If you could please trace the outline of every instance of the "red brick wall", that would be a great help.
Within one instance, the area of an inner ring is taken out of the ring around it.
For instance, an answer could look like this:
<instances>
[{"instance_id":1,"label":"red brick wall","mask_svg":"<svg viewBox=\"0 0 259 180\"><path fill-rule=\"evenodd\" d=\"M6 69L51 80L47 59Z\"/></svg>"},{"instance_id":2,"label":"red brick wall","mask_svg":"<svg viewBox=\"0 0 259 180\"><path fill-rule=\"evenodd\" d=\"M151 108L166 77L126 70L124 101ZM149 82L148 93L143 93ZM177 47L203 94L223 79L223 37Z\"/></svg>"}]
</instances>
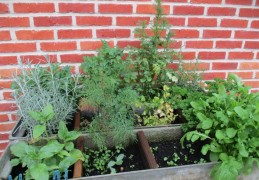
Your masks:
<instances>
[{"instance_id":1,"label":"red brick wall","mask_svg":"<svg viewBox=\"0 0 259 180\"><path fill-rule=\"evenodd\" d=\"M15 123L15 107L10 95L10 86L12 79L12 73L16 71L17 58L30 58L35 63L40 62L39 58L46 54L51 55L51 59L55 62L59 62L73 66L75 71L79 72L79 63L82 62L82 56L92 54L101 46L100 39L106 39L111 46L116 45L120 47L124 47L129 44L137 46L138 42L134 37L133 31L138 20L152 20L155 11L152 5L155 0L139 0L125 1L121 0L113 1L82 1L76 0L58 1L25 1L8 1L1 1L0 6L0 154L8 143L8 135ZM175 48L182 48L185 60L193 60L198 56L203 67L208 70L203 78L207 80L216 77L225 78L230 71L236 73L243 78L247 85L252 86L254 91L259 91L259 0L164 0L164 9L172 28L175 33L175 37L178 42Z\"/></svg>"}]
</instances>

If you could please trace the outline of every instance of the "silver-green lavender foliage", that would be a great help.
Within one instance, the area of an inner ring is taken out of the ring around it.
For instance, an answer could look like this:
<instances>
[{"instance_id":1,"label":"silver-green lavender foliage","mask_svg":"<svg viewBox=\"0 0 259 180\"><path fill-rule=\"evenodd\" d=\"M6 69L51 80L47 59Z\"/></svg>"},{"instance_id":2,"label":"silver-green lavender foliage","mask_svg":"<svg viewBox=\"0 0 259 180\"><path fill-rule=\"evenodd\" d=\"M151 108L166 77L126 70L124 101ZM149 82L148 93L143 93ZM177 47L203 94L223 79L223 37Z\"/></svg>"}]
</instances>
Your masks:
<instances>
[{"instance_id":1,"label":"silver-green lavender foliage","mask_svg":"<svg viewBox=\"0 0 259 180\"><path fill-rule=\"evenodd\" d=\"M41 67L37 64L34 68L30 63L24 64L20 63L21 74L14 77L13 90L14 88L13 96L16 102L18 109L17 115L22 118L22 122L20 128L27 130L29 137L32 137L32 129L36 126L38 122L33 119L29 114L29 111L41 111L46 105L51 104L53 108L55 115L52 120L48 122L47 127L48 134L53 134L57 129L60 121L65 121L72 118L71 114L74 112L76 102L77 82L77 77L72 77L70 73L69 68L60 70L58 64L51 64L48 59L47 67L49 68Z\"/></svg>"}]
</instances>

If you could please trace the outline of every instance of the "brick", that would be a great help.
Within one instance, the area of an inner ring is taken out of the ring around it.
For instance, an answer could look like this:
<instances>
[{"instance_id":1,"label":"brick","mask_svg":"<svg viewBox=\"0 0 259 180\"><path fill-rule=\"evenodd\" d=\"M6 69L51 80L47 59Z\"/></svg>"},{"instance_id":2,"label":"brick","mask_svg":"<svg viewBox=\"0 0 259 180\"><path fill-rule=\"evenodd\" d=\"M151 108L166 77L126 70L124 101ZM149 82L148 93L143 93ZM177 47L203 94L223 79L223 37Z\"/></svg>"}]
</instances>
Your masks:
<instances>
[{"instance_id":1,"label":"brick","mask_svg":"<svg viewBox=\"0 0 259 180\"><path fill-rule=\"evenodd\" d=\"M96 30L97 39L98 38L125 38L130 37L130 30L128 29L100 29Z\"/></svg>"},{"instance_id":2,"label":"brick","mask_svg":"<svg viewBox=\"0 0 259 180\"><path fill-rule=\"evenodd\" d=\"M212 63L212 69L215 70L233 70L237 69L238 63L225 63L221 62L223 63L219 63L215 62L217 63Z\"/></svg>"},{"instance_id":3,"label":"brick","mask_svg":"<svg viewBox=\"0 0 259 180\"><path fill-rule=\"evenodd\" d=\"M43 42L40 44L41 48L41 50L46 51L61 51L76 50L77 46L76 48L76 42L72 42L73 41L69 42Z\"/></svg>"},{"instance_id":4,"label":"brick","mask_svg":"<svg viewBox=\"0 0 259 180\"><path fill-rule=\"evenodd\" d=\"M183 66L185 70L201 70L199 71L209 70L210 66L210 63L201 63L197 64L193 63L185 63Z\"/></svg>"},{"instance_id":5,"label":"brick","mask_svg":"<svg viewBox=\"0 0 259 180\"><path fill-rule=\"evenodd\" d=\"M188 26L199 27L213 27L217 26L217 19L215 18L189 18L188 21Z\"/></svg>"},{"instance_id":6,"label":"brick","mask_svg":"<svg viewBox=\"0 0 259 180\"><path fill-rule=\"evenodd\" d=\"M8 142L1 142L0 145L0 150L2 150L6 149L7 145L8 147Z\"/></svg>"},{"instance_id":7,"label":"brick","mask_svg":"<svg viewBox=\"0 0 259 180\"><path fill-rule=\"evenodd\" d=\"M257 31L235 31L235 38L240 39L258 39L259 37L259 32Z\"/></svg>"},{"instance_id":8,"label":"brick","mask_svg":"<svg viewBox=\"0 0 259 180\"><path fill-rule=\"evenodd\" d=\"M116 20L117 26L135 26L141 24L143 22L145 22L145 24L148 24L150 20L150 18L148 17L117 17Z\"/></svg>"},{"instance_id":9,"label":"brick","mask_svg":"<svg viewBox=\"0 0 259 180\"><path fill-rule=\"evenodd\" d=\"M17 106L13 103L1 103L0 106L0 112L9 111L13 111L17 110Z\"/></svg>"},{"instance_id":10,"label":"brick","mask_svg":"<svg viewBox=\"0 0 259 180\"><path fill-rule=\"evenodd\" d=\"M1 69L0 74L0 78L3 79L8 79L12 78L14 74L20 74L20 71L15 68L11 68L13 69Z\"/></svg>"},{"instance_id":11,"label":"brick","mask_svg":"<svg viewBox=\"0 0 259 180\"><path fill-rule=\"evenodd\" d=\"M256 58L257 59L259 59L259 53L258 51Z\"/></svg>"},{"instance_id":12,"label":"brick","mask_svg":"<svg viewBox=\"0 0 259 180\"><path fill-rule=\"evenodd\" d=\"M258 88L259 86L259 81L244 81L244 84L247 86L249 86L253 88Z\"/></svg>"},{"instance_id":13,"label":"brick","mask_svg":"<svg viewBox=\"0 0 259 180\"><path fill-rule=\"evenodd\" d=\"M226 75L226 73L224 72L208 72L206 73L202 73L201 75L203 80L213 80L214 78L218 78L225 79Z\"/></svg>"},{"instance_id":14,"label":"brick","mask_svg":"<svg viewBox=\"0 0 259 180\"><path fill-rule=\"evenodd\" d=\"M8 13L9 11L9 9L8 4L4 3L0 3L0 13Z\"/></svg>"},{"instance_id":15,"label":"brick","mask_svg":"<svg viewBox=\"0 0 259 180\"><path fill-rule=\"evenodd\" d=\"M230 72L237 75L241 78L244 79L251 79L253 76L253 72Z\"/></svg>"},{"instance_id":16,"label":"brick","mask_svg":"<svg viewBox=\"0 0 259 180\"><path fill-rule=\"evenodd\" d=\"M69 29L70 30L58 30L58 38L61 39L68 39L83 38L92 38L92 30L88 29L77 29L73 30Z\"/></svg>"},{"instance_id":17,"label":"brick","mask_svg":"<svg viewBox=\"0 0 259 180\"><path fill-rule=\"evenodd\" d=\"M140 14L156 14L156 10L154 5L139 4L138 6L137 4L137 7L136 12ZM170 12L170 6L168 5L164 5L162 6L163 10L163 14L169 14Z\"/></svg>"},{"instance_id":18,"label":"brick","mask_svg":"<svg viewBox=\"0 0 259 180\"><path fill-rule=\"evenodd\" d=\"M4 100L14 100L13 95L12 97L12 92L3 92L3 96Z\"/></svg>"},{"instance_id":19,"label":"brick","mask_svg":"<svg viewBox=\"0 0 259 180\"><path fill-rule=\"evenodd\" d=\"M222 19L221 22L220 26L222 27L226 27L241 28L246 28L248 23L248 20L244 20L232 19Z\"/></svg>"},{"instance_id":20,"label":"brick","mask_svg":"<svg viewBox=\"0 0 259 180\"><path fill-rule=\"evenodd\" d=\"M0 124L0 132L11 131L14 127L16 123L17 122L8 122L10 123Z\"/></svg>"},{"instance_id":21,"label":"brick","mask_svg":"<svg viewBox=\"0 0 259 180\"><path fill-rule=\"evenodd\" d=\"M222 0L191 0L191 3L200 4L221 4Z\"/></svg>"},{"instance_id":22,"label":"brick","mask_svg":"<svg viewBox=\"0 0 259 180\"><path fill-rule=\"evenodd\" d=\"M173 6L173 14L176 15L203 15L204 13L204 7L192 6Z\"/></svg>"},{"instance_id":23,"label":"brick","mask_svg":"<svg viewBox=\"0 0 259 180\"><path fill-rule=\"evenodd\" d=\"M244 48L247 49L259 49L259 41L246 41L245 44Z\"/></svg>"},{"instance_id":24,"label":"brick","mask_svg":"<svg viewBox=\"0 0 259 180\"><path fill-rule=\"evenodd\" d=\"M186 48L190 48L201 49L209 49L213 47L213 41L186 41Z\"/></svg>"},{"instance_id":25,"label":"brick","mask_svg":"<svg viewBox=\"0 0 259 180\"><path fill-rule=\"evenodd\" d=\"M228 60L229 59L252 59L254 55L253 52L229 52Z\"/></svg>"},{"instance_id":26,"label":"brick","mask_svg":"<svg viewBox=\"0 0 259 180\"><path fill-rule=\"evenodd\" d=\"M12 81L8 80L9 81L0 81L0 89L10 89L11 87Z\"/></svg>"},{"instance_id":27,"label":"brick","mask_svg":"<svg viewBox=\"0 0 259 180\"><path fill-rule=\"evenodd\" d=\"M226 53L224 52L199 52L198 54L198 58L202 60L214 60L221 59L225 59Z\"/></svg>"},{"instance_id":28,"label":"brick","mask_svg":"<svg viewBox=\"0 0 259 180\"><path fill-rule=\"evenodd\" d=\"M216 41L216 48L231 49L237 48L241 48L242 44L242 41Z\"/></svg>"},{"instance_id":29,"label":"brick","mask_svg":"<svg viewBox=\"0 0 259 180\"><path fill-rule=\"evenodd\" d=\"M258 79L259 79L259 72L256 72L256 74L255 78Z\"/></svg>"},{"instance_id":30,"label":"brick","mask_svg":"<svg viewBox=\"0 0 259 180\"><path fill-rule=\"evenodd\" d=\"M240 11L239 16L242 17L259 17L259 9L245 8L241 8Z\"/></svg>"},{"instance_id":31,"label":"brick","mask_svg":"<svg viewBox=\"0 0 259 180\"><path fill-rule=\"evenodd\" d=\"M0 56L0 65L16 65L17 63L17 57L15 56Z\"/></svg>"},{"instance_id":32,"label":"brick","mask_svg":"<svg viewBox=\"0 0 259 180\"><path fill-rule=\"evenodd\" d=\"M35 3L29 2L31 3L15 3L13 4L14 12L19 13L48 13L55 12L54 4L52 3Z\"/></svg>"},{"instance_id":33,"label":"brick","mask_svg":"<svg viewBox=\"0 0 259 180\"><path fill-rule=\"evenodd\" d=\"M185 60L194 60L196 58L195 53L196 52L182 52L181 55L182 55L182 59Z\"/></svg>"},{"instance_id":34,"label":"brick","mask_svg":"<svg viewBox=\"0 0 259 180\"><path fill-rule=\"evenodd\" d=\"M177 70L179 67L179 65L175 63L171 63L167 65L167 68L174 70Z\"/></svg>"},{"instance_id":35,"label":"brick","mask_svg":"<svg viewBox=\"0 0 259 180\"><path fill-rule=\"evenodd\" d=\"M179 18L181 17L177 18L167 18L168 24L172 25L173 26L184 26L185 24L185 18Z\"/></svg>"},{"instance_id":36,"label":"brick","mask_svg":"<svg viewBox=\"0 0 259 180\"><path fill-rule=\"evenodd\" d=\"M11 39L10 32L8 31L0 31L0 41L12 40Z\"/></svg>"},{"instance_id":37,"label":"brick","mask_svg":"<svg viewBox=\"0 0 259 180\"><path fill-rule=\"evenodd\" d=\"M47 59L52 63L57 63L57 56L55 55L50 55L46 56L40 55L23 55L21 56L21 60L23 63L27 63L28 61L32 64L45 64L47 63Z\"/></svg>"},{"instance_id":38,"label":"brick","mask_svg":"<svg viewBox=\"0 0 259 180\"><path fill-rule=\"evenodd\" d=\"M67 13L71 12L76 13L94 13L94 4L92 3L59 3L59 12L63 13Z\"/></svg>"},{"instance_id":39,"label":"brick","mask_svg":"<svg viewBox=\"0 0 259 180\"><path fill-rule=\"evenodd\" d=\"M141 44L141 42L139 41L118 41L117 43L118 47L123 48L124 48L128 46L138 48L140 48Z\"/></svg>"},{"instance_id":40,"label":"brick","mask_svg":"<svg viewBox=\"0 0 259 180\"><path fill-rule=\"evenodd\" d=\"M243 5L252 5L252 0L226 0L226 2L224 3L228 4Z\"/></svg>"},{"instance_id":41,"label":"brick","mask_svg":"<svg viewBox=\"0 0 259 180\"><path fill-rule=\"evenodd\" d=\"M11 114L11 119L12 121L16 121L20 119L20 118L15 115L17 114Z\"/></svg>"},{"instance_id":42,"label":"brick","mask_svg":"<svg viewBox=\"0 0 259 180\"><path fill-rule=\"evenodd\" d=\"M70 16L52 16L50 17L34 17L33 19L34 21L34 25L40 27L57 26L71 26L72 24L72 17Z\"/></svg>"},{"instance_id":43,"label":"brick","mask_svg":"<svg viewBox=\"0 0 259 180\"><path fill-rule=\"evenodd\" d=\"M231 34L231 31L229 30L204 30L203 34L203 38L230 38Z\"/></svg>"},{"instance_id":44,"label":"brick","mask_svg":"<svg viewBox=\"0 0 259 180\"><path fill-rule=\"evenodd\" d=\"M61 55L60 56L61 62L64 63L82 63L83 61L83 57L86 56L90 56L92 55L84 54L63 54Z\"/></svg>"},{"instance_id":45,"label":"brick","mask_svg":"<svg viewBox=\"0 0 259 180\"><path fill-rule=\"evenodd\" d=\"M160 2L174 2L178 3L183 2L187 2L187 0L163 0Z\"/></svg>"},{"instance_id":46,"label":"brick","mask_svg":"<svg viewBox=\"0 0 259 180\"><path fill-rule=\"evenodd\" d=\"M120 14L128 14L133 12L133 9L132 5L128 4L99 4L98 9L99 13L105 13Z\"/></svg>"},{"instance_id":47,"label":"brick","mask_svg":"<svg viewBox=\"0 0 259 180\"><path fill-rule=\"evenodd\" d=\"M17 39L20 40L49 40L54 39L54 34L53 30L20 30L15 32L16 34Z\"/></svg>"},{"instance_id":48,"label":"brick","mask_svg":"<svg viewBox=\"0 0 259 180\"><path fill-rule=\"evenodd\" d=\"M199 31L197 30L192 30L182 29L178 29L176 30L172 30L175 35L174 34L174 38L198 38L199 36Z\"/></svg>"},{"instance_id":49,"label":"brick","mask_svg":"<svg viewBox=\"0 0 259 180\"><path fill-rule=\"evenodd\" d=\"M256 6L258 6L259 4L259 0L256 0Z\"/></svg>"},{"instance_id":50,"label":"brick","mask_svg":"<svg viewBox=\"0 0 259 180\"><path fill-rule=\"evenodd\" d=\"M29 19L28 17L0 17L0 27L28 27L30 26Z\"/></svg>"},{"instance_id":51,"label":"brick","mask_svg":"<svg viewBox=\"0 0 259 180\"><path fill-rule=\"evenodd\" d=\"M255 93L259 92L259 89L251 89L251 93Z\"/></svg>"},{"instance_id":52,"label":"brick","mask_svg":"<svg viewBox=\"0 0 259 180\"><path fill-rule=\"evenodd\" d=\"M36 50L36 43L3 43L1 44L0 45L0 53L15 52L35 52Z\"/></svg>"},{"instance_id":53,"label":"brick","mask_svg":"<svg viewBox=\"0 0 259 180\"><path fill-rule=\"evenodd\" d=\"M259 68L259 62L241 62L240 64L240 68L238 69L243 70L258 70Z\"/></svg>"},{"instance_id":54,"label":"brick","mask_svg":"<svg viewBox=\"0 0 259 180\"><path fill-rule=\"evenodd\" d=\"M84 26L105 26L112 25L112 19L111 17L97 16L78 16L77 15L76 20L77 25Z\"/></svg>"},{"instance_id":55,"label":"brick","mask_svg":"<svg viewBox=\"0 0 259 180\"><path fill-rule=\"evenodd\" d=\"M150 29L146 29L145 31L147 36L152 37L150 36L154 36L154 31ZM160 37L165 37L166 33L166 31L160 31ZM135 37L141 37L141 35L137 33L133 32L135 33L134 36Z\"/></svg>"},{"instance_id":56,"label":"brick","mask_svg":"<svg viewBox=\"0 0 259 180\"><path fill-rule=\"evenodd\" d=\"M259 20L254 20L253 22L252 20L251 27L252 28L259 28Z\"/></svg>"},{"instance_id":57,"label":"brick","mask_svg":"<svg viewBox=\"0 0 259 180\"><path fill-rule=\"evenodd\" d=\"M84 41L80 43L81 50L96 50L102 47L103 43L100 41ZM113 41L109 41L108 44L110 47L113 47L114 45Z\"/></svg>"},{"instance_id":58,"label":"brick","mask_svg":"<svg viewBox=\"0 0 259 180\"><path fill-rule=\"evenodd\" d=\"M9 140L9 133L0 133L0 141L7 140Z\"/></svg>"},{"instance_id":59,"label":"brick","mask_svg":"<svg viewBox=\"0 0 259 180\"><path fill-rule=\"evenodd\" d=\"M208 8L208 12L207 14L211 16L234 16L236 11L236 8L220 7L210 7Z\"/></svg>"},{"instance_id":60,"label":"brick","mask_svg":"<svg viewBox=\"0 0 259 180\"><path fill-rule=\"evenodd\" d=\"M6 114L0 114L0 122L5 122L9 121L8 115Z\"/></svg>"}]
</instances>

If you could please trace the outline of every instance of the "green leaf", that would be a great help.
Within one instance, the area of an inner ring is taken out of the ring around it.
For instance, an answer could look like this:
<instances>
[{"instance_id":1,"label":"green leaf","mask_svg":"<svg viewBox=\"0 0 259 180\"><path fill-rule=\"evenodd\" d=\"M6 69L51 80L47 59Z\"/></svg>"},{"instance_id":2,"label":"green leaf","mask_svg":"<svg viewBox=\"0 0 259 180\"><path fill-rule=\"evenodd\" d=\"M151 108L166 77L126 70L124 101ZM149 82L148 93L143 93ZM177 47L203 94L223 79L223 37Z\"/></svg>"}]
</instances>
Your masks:
<instances>
[{"instance_id":1,"label":"green leaf","mask_svg":"<svg viewBox=\"0 0 259 180\"><path fill-rule=\"evenodd\" d=\"M57 140L50 140L47 144L40 149L39 154L39 158L42 159L51 157L59 152L64 148L64 144L60 144Z\"/></svg>"},{"instance_id":2,"label":"green leaf","mask_svg":"<svg viewBox=\"0 0 259 180\"><path fill-rule=\"evenodd\" d=\"M109 162L108 165L109 168L113 167L116 163L115 164L115 160L114 162L113 160Z\"/></svg>"},{"instance_id":3,"label":"green leaf","mask_svg":"<svg viewBox=\"0 0 259 180\"><path fill-rule=\"evenodd\" d=\"M32 111L30 111L28 112L31 117L35 120L39 122L41 122L43 118L42 117L40 113L41 112Z\"/></svg>"},{"instance_id":4,"label":"green leaf","mask_svg":"<svg viewBox=\"0 0 259 180\"><path fill-rule=\"evenodd\" d=\"M59 124L59 126L58 137L66 142L74 140L78 138L81 134L80 132L74 131L68 131L68 130L64 122L62 120Z\"/></svg>"},{"instance_id":5,"label":"green leaf","mask_svg":"<svg viewBox=\"0 0 259 180\"><path fill-rule=\"evenodd\" d=\"M233 128L227 128L226 131L227 136L230 138L233 138L236 134L237 132L238 131Z\"/></svg>"},{"instance_id":6,"label":"green leaf","mask_svg":"<svg viewBox=\"0 0 259 180\"><path fill-rule=\"evenodd\" d=\"M227 161L229 159L227 154L225 153L220 153L219 158L221 161Z\"/></svg>"},{"instance_id":7,"label":"green leaf","mask_svg":"<svg viewBox=\"0 0 259 180\"><path fill-rule=\"evenodd\" d=\"M213 162L217 162L219 158L219 154L214 152L210 152L210 160Z\"/></svg>"},{"instance_id":8,"label":"green leaf","mask_svg":"<svg viewBox=\"0 0 259 180\"><path fill-rule=\"evenodd\" d=\"M226 94L226 90L224 85L223 84L219 84L218 86L218 90L219 94L222 94L220 95L225 94Z\"/></svg>"},{"instance_id":9,"label":"green leaf","mask_svg":"<svg viewBox=\"0 0 259 180\"><path fill-rule=\"evenodd\" d=\"M221 130L216 130L216 134L215 135L218 140L221 140L225 138L225 135L223 131Z\"/></svg>"},{"instance_id":10,"label":"green leaf","mask_svg":"<svg viewBox=\"0 0 259 180\"><path fill-rule=\"evenodd\" d=\"M49 176L48 167L44 164L33 164L30 168L29 166L30 173L33 179L34 178L36 180L49 180Z\"/></svg>"},{"instance_id":11,"label":"green leaf","mask_svg":"<svg viewBox=\"0 0 259 180\"><path fill-rule=\"evenodd\" d=\"M201 127L203 129L210 129L211 128L213 124L212 120L208 119L203 121L202 120Z\"/></svg>"},{"instance_id":12,"label":"green leaf","mask_svg":"<svg viewBox=\"0 0 259 180\"><path fill-rule=\"evenodd\" d=\"M73 150L74 148L74 144L71 142L67 142L65 145L65 149L69 151Z\"/></svg>"},{"instance_id":13,"label":"green leaf","mask_svg":"<svg viewBox=\"0 0 259 180\"><path fill-rule=\"evenodd\" d=\"M244 157L248 157L249 153L248 152L243 144L239 144L239 154Z\"/></svg>"},{"instance_id":14,"label":"green leaf","mask_svg":"<svg viewBox=\"0 0 259 180\"><path fill-rule=\"evenodd\" d=\"M206 155L209 149L210 149L210 145L208 144L204 145L203 146L201 152L203 155Z\"/></svg>"},{"instance_id":15,"label":"green leaf","mask_svg":"<svg viewBox=\"0 0 259 180\"><path fill-rule=\"evenodd\" d=\"M234 108L234 110L242 120L248 119L249 117L249 112L241 107L242 106L238 106Z\"/></svg>"},{"instance_id":16,"label":"green leaf","mask_svg":"<svg viewBox=\"0 0 259 180\"><path fill-rule=\"evenodd\" d=\"M26 154L26 150L28 146L26 142L22 141L20 142L19 142L16 144L12 145L10 149L12 154L18 157L21 157L26 156L27 152Z\"/></svg>"},{"instance_id":17,"label":"green leaf","mask_svg":"<svg viewBox=\"0 0 259 180\"><path fill-rule=\"evenodd\" d=\"M45 119L43 120L47 121L51 120L54 116L55 114L53 108L54 107L50 104L47 105L47 107L46 105L42 111L42 114Z\"/></svg>"},{"instance_id":18,"label":"green leaf","mask_svg":"<svg viewBox=\"0 0 259 180\"><path fill-rule=\"evenodd\" d=\"M111 172L111 174L116 174L116 169L114 168L110 168Z\"/></svg>"},{"instance_id":19,"label":"green leaf","mask_svg":"<svg viewBox=\"0 0 259 180\"><path fill-rule=\"evenodd\" d=\"M16 165L20 164L20 160L17 158L13 159L11 161L12 166L18 166Z\"/></svg>"},{"instance_id":20,"label":"green leaf","mask_svg":"<svg viewBox=\"0 0 259 180\"><path fill-rule=\"evenodd\" d=\"M194 142L198 140L199 138L199 136L195 134L193 134L191 140L191 142Z\"/></svg>"},{"instance_id":21,"label":"green leaf","mask_svg":"<svg viewBox=\"0 0 259 180\"><path fill-rule=\"evenodd\" d=\"M46 126L44 125L36 125L33 130L33 138L39 138L46 130Z\"/></svg>"}]
</instances>

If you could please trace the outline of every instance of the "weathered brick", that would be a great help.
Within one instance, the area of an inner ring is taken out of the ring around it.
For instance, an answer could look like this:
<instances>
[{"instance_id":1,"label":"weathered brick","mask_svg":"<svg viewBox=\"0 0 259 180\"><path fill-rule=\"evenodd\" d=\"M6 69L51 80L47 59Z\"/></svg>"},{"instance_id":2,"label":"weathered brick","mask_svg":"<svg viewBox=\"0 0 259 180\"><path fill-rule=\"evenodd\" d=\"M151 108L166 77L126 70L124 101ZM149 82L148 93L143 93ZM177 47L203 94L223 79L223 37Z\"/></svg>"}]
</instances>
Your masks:
<instances>
[{"instance_id":1,"label":"weathered brick","mask_svg":"<svg viewBox=\"0 0 259 180\"><path fill-rule=\"evenodd\" d=\"M125 38L130 36L130 30L128 29L100 29L96 30L97 39L98 38Z\"/></svg>"},{"instance_id":2,"label":"weathered brick","mask_svg":"<svg viewBox=\"0 0 259 180\"><path fill-rule=\"evenodd\" d=\"M149 23L150 19L149 17L117 17L116 20L117 25L120 26L135 26L141 24L141 22L145 22L147 24Z\"/></svg>"},{"instance_id":3,"label":"weathered brick","mask_svg":"<svg viewBox=\"0 0 259 180\"><path fill-rule=\"evenodd\" d=\"M234 16L236 11L236 8L222 7L209 7L208 9L208 13L206 13L210 16Z\"/></svg>"},{"instance_id":4,"label":"weathered brick","mask_svg":"<svg viewBox=\"0 0 259 180\"><path fill-rule=\"evenodd\" d=\"M222 19L221 22L220 26L222 27L226 27L241 28L246 28L248 24L248 20L231 19Z\"/></svg>"},{"instance_id":5,"label":"weathered brick","mask_svg":"<svg viewBox=\"0 0 259 180\"><path fill-rule=\"evenodd\" d=\"M190 48L205 49L209 49L213 47L213 41L186 41L186 48Z\"/></svg>"},{"instance_id":6,"label":"weathered brick","mask_svg":"<svg viewBox=\"0 0 259 180\"><path fill-rule=\"evenodd\" d=\"M29 19L28 17L0 17L0 27L28 27L30 26Z\"/></svg>"},{"instance_id":7,"label":"weathered brick","mask_svg":"<svg viewBox=\"0 0 259 180\"><path fill-rule=\"evenodd\" d=\"M203 15L204 13L204 7L192 6L173 6L173 14L176 15Z\"/></svg>"},{"instance_id":8,"label":"weathered brick","mask_svg":"<svg viewBox=\"0 0 259 180\"><path fill-rule=\"evenodd\" d=\"M0 45L0 53L17 52L32 52L36 51L36 43L3 43L1 44Z\"/></svg>"},{"instance_id":9,"label":"weathered brick","mask_svg":"<svg viewBox=\"0 0 259 180\"><path fill-rule=\"evenodd\" d=\"M198 58L202 60L218 60L218 59L220 60L225 59L226 53L227 52L199 52L198 54Z\"/></svg>"},{"instance_id":10,"label":"weathered brick","mask_svg":"<svg viewBox=\"0 0 259 180\"><path fill-rule=\"evenodd\" d=\"M203 38L230 38L231 34L231 31L229 30L204 30L203 34Z\"/></svg>"},{"instance_id":11,"label":"weathered brick","mask_svg":"<svg viewBox=\"0 0 259 180\"><path fill-rule=\"evenodd\" d=\"M34 25L37 26L41 27L54 26L71 26L72 24L72 17L70 16L53 16L49 17L35 17L33 18L34 22Z\"/></svg>"},{"instance_id":12,"label":"weathered brick","mask_svg":"<svg viewBox=\"0 0 259 180\"><path fill-rule=\"evenodd\" d=\"M0 41L4 41L11 40L10 32L6 30L2 30L4 31L0 31Z\"/></svg>"},{"instance_id":13,"label":"weathered brick","mask_svg":"<svg viewBox=\"0 0 259 180\"><path fill-rule=\"evenodd\" d=\"M221 62L223 63L219 62L214 62L216 63L212 63L212 69L215 70L233 70L237 69L238 63L227 63L223 62L225 63Z\"/></svg>"},{"instance_id":14,"label":"weathered brick","mask_svg":"<svg viewBox=\"0 0 259 180\"><path fill-rule=\"evenodd\" d=\"M228 49L241 48L242 44L242 41L216 41L216 48Z\"/></svg>"}]
</instances>

